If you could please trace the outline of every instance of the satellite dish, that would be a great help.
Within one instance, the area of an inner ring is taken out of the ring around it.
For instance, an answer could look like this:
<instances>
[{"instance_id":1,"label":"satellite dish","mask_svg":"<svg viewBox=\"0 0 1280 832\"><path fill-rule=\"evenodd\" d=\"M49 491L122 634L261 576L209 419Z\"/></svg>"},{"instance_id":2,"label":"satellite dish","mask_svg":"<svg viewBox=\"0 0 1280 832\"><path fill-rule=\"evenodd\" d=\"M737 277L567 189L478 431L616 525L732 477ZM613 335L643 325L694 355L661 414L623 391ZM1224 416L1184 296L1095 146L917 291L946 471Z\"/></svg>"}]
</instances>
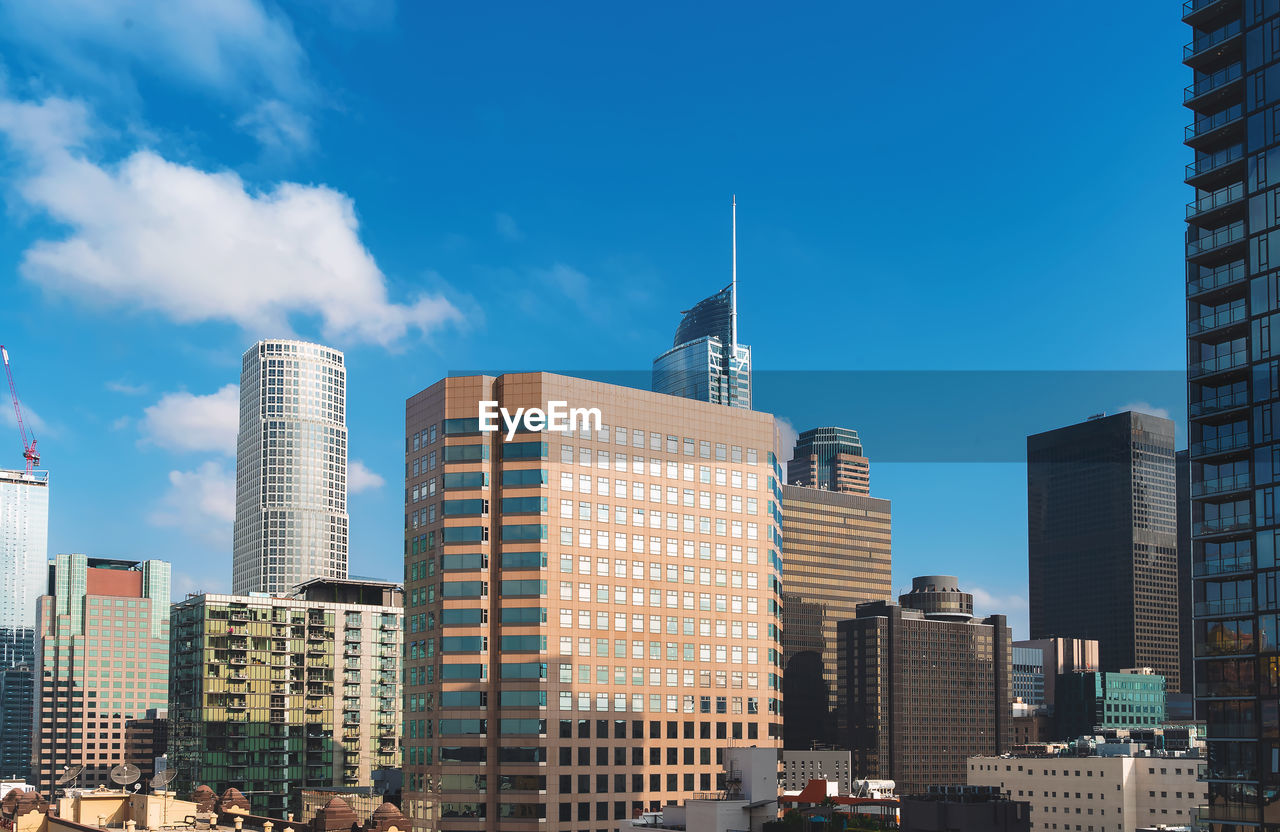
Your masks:
<instances>
[{"instance_id":1,"label":"satellite dish","mask_svg":"<svg viewBox=\"0 0 1280 832\"><path fill-rule=\"evenodd\" d=\"M151 779L150 783L151 789L162 789L175 779L178 773L177 769L165 769L158 773Z\"/></svg>"},{"instance_id":2,"label":"satellite dish","mask_svg":"<svg viewBox=\"0 0 1280 832\"><path fill-rule=\"evenodd\" d=\"M129 763L124 763L114 767L110 772L110 777L112 781L121 786L127 786L133 783L139 779L141 773L138 767Z\"/></svg>"},{"instance_id":3,"label":"satellite dish","mask_svg":"<svg viewBox=\"0 0 1280 832\"><path fill-rule=\"evenodd\" d=\"M56 782L56 785L65 785L74 781L84 772L85 765L76 765L66 770Z\"/></svg>"}]
</instances>

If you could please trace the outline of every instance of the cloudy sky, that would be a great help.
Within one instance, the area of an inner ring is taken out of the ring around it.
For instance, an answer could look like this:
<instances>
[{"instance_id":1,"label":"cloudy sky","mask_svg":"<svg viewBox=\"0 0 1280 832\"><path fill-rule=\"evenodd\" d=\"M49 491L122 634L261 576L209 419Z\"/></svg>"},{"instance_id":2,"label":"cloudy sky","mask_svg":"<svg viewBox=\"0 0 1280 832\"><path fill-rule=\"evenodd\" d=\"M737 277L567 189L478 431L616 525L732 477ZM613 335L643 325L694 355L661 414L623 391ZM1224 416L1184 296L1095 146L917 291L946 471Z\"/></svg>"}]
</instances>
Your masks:
<instances>
[{"instance_id":1,"label":"cloudy sky","mask_svg":"<svg viewBox=\"0 0 1280 832\"><path fill-rule=\"evenodd\" d=\"M1180 46L1187 34L1172 6L1141 4L826 4L782 11L776 4L598 4L328 2L50 0L0 5L0 331L53 480L50 550L173 560L175 593L228 588L239 355L258 337L288 335L322 341L348 354L352 572L394 578L401 569L403 400L453 369L643 370L670 342L679 311L728 282L728 198L738 193L741 332L762 371L1172 371L1182 366L1182 130ZM766 403L798 429L830 420L863 430L876 494L895 501L895 583L905 588L912 574L954 572L979 594L982 607L1025 621L1025 473L1016 453L943 460L903 450L901 401L863 389L856 372L832 384L791 382ZM1009 388L996 409L1019 418L984 421L978 397L917 401L910 406L914 435L953 436L961 399L966 436L990 430L1019 447L1023 435L1135 403L1176 413L1181 402L1139 381L1140 392L1085 383L1051 411L1036 407L1036 386ZM8 409L1 409L0 464L17 466L21 450Z\"/></svg>"}]
</instances>

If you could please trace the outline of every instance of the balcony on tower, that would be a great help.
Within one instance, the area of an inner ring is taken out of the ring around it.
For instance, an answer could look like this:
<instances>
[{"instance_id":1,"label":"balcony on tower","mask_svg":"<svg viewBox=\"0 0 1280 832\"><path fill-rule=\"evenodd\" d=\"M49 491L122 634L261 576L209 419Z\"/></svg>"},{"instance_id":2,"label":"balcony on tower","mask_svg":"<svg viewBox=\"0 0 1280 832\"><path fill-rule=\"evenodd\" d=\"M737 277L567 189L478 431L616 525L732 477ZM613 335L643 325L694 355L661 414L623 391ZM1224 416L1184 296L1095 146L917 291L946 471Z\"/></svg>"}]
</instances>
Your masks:
<instances>
[{"instance_id":1,"label":"balcony on tower","mask_svg":"<svg viewBox=\"0 0 1280 832\"><path fill-rule=\"evenodd\" d=\"M1203 31L1196 26L1194 39L1184 46L1184 64L1199 72L1212 72L1239 58L1242 51L1243 40L1241 21L1234 18L1215 28Z\"/></svg>"}]
</instances>

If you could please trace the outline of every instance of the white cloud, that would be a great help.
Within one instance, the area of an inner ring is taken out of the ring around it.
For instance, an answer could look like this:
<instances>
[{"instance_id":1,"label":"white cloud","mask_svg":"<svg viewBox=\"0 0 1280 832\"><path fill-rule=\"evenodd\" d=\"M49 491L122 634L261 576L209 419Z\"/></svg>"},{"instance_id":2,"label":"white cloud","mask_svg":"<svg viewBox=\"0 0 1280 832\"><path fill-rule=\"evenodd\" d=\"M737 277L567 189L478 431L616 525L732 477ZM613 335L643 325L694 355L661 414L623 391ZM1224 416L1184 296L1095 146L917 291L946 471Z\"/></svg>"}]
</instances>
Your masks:
<instances>
[{"instance_id":1,"label":"white cloud","mask_svg":"<svg viewBox=\"0 0 1280 832\"><path fill-rule=\"evenodd\" d=\"M775 416L775 422L777 433L777 444L775 451L778 459L783 467L784 480L786 476L786 462L792 458L795 448L795 443L798 437L798 433L793 424L786 417Z\"/></svg>"},{"instance_id":2,"label":"white cloud","mask_svg":"<svg viewBox=\"0 0 1280 832\"><path fill-rule=\"evenodd\" d=\"M234 472L227 470L220 462L208 461L191 471L171 470L168 476L170 488L147 518L152 525L163 527L178 527L213 544L229 546L235 513L235 487Z\"/></svg>"},{"instance_id":3,"label":"white cloud","mask_svg":"<svg viewBox=\"0 0 1280 832\"><path fill-rule=\"evenodd\" d=\"M126 395L140 395L146 393L148 388L145 384L141 385L135 385L120 381L107 381L104 386L109 391Z\"/></svg>"},{"instance_id":4,"label":"white cloud","mask_svg":"<svg viewBox=\"0 0 1280 832\"><path fill-rule=\"evenodd\" d=\"M251 190L234 172L210 172L168 161L148 149L137 151L116 166L99 165L76 153L66 137L74 134L69 103L51 99L36 105L0 100L0 128L29 156L30 170L19 178L18 192L28 207L43 212L69 230L65 238L36 241L24 254L21 275L48 291L103 305L156 311L184 324L220 320L240 325L253 335L288 332L293 315L318 319L324 338L331 342L371 342L389 346L413 332L425 334L462 318L457 308L444 295L421 292L406 304L389 300L387 279L360 240L355 208L350 197L325 186L283 182L266 191ZM43 126L34 130L25 121L28 113L40 113Z\"/></svg>"},{"instance_id":5,"label":"white cloud","mask_svg":"<svg viewBox=\"0 0 1280 832\"><path fill-rule=\"evenodd\" d=\"M73 75L80 84L135 101L140 98L134 76L145 74L168 83L180 83L244 108L262 99L289 101L294 107L312 105L320 96L308 73L306 56L287 17L274 6L255 0L188 0L178 3L161 0L43 0L37 3L0 3L0 36L44 58L52 72Z\"/></svg>"},{"instance_id":6,"label":"white cloud","mask_svg":"<svg viewBox=\"0 0 1280 832\"><path fill-rule=\"evenodd\" d=\"M1160 417L1167 419L1172 419L1170 411L1166 408L1156 406L1144 401L1134 401L1121 406L1114 412L1121 413L1128 411L1132 411Z\"/></svg>"},{"instance_id":7,"label":"white cloud","mask_svg":"<svg viewBox=\"0 0 1280 832\"><path fill-rule=\"evenodd\" d=\"M294 149L305 150L310 147L310 118L283 101L273 99L262 102L237 120L236 125L253 136L264 146L274 150L285 151Z\"/></svg>"},{"instance_id":8,"label":"white cloud","mask_svg":"<svg viewBox=\"0 0 1280 832\"><path fill-rule=\"evenodd\" d=\"M228 384L211 395L199 396L186 392L167 393L155 404L146 408L140 427L145 441L168 449L182 451L214 452L231 456L235 455L239 416L239 389L237 384Z\"/></svg>"},{"instance_id":9,"label":"white cloud","mask_svg":"<svg viewBox=\"0 0 1280 832\"><path fill-rule=\"evenodd\" d=\"M517 242L524 239L524 234L517 224L513 217L508 214L501 212L495 213L495 223L498 234L508 241Z\"/></svg>"},{"instance_id":10,"label":"white cloud","mask_svg":"<svg viewBox=\"0 0 1280 832\"><path fill-rule=\"evenodd\" d=\"M1001 614L1007 617L1009 626L1014 630L1014 640L1029 638L1029 603L1025 596L1014 593L1003 595L991 592L961 578L959 583L962 590L972 594L974 601L974 612L976 617L980 618L996 614Z\"/></svg>"},{"instance_id":11,"label":"white cloud","mask_svg":"<svg viewBox=\"0 0 1280 832\"><path fill-rule=\"evenodd\" d=\"M30 437L56 436L58 432L23 400L21 404L23 422ZM0 388L0 418L6 426L16 431L17 427L17 420L15 411L5 382L6 386ZM14 442L18 443L15 437Z\"/></svg>"},{"instance_id":12,"label":"white cloud","mask_svg":"<svg viewBox=\"0 0 1280 832\"><path fill-rule=\"evenodd\" d=\"M347 469L347 486L349 495L368 490L375 490L385 485L385 479L380 475L370 469L362 462L358 460L350 460Z\"/></svg>"}]
</instances>

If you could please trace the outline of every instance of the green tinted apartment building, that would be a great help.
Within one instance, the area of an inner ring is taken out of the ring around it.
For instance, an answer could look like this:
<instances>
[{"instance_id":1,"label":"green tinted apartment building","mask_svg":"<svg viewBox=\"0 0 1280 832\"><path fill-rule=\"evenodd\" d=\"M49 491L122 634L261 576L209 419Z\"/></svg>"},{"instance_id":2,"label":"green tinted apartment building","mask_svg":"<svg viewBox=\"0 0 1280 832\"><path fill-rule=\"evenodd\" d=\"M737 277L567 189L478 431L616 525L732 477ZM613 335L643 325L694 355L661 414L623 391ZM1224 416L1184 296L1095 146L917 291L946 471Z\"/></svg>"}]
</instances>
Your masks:
<instances>
[{"instance_id":1,"label":"green tinted apartment building","mask_svg":"<svg viewBox=\"0 0 1280 832\"><path fill-rule=\"evenodd\" d=\"M397 584L383 582L316 579L300 586L291 597L266 596L200 595L172 605L173 668L170 704L170 757L181 789L206 784L219 793L234 786L248 796L256 812L278 814L295 809L292 793L303 787L347 787L372 785L372 771L399 766L400 726L399 670L402 645L403 592Z\"/></svg>"}]
</instances>

